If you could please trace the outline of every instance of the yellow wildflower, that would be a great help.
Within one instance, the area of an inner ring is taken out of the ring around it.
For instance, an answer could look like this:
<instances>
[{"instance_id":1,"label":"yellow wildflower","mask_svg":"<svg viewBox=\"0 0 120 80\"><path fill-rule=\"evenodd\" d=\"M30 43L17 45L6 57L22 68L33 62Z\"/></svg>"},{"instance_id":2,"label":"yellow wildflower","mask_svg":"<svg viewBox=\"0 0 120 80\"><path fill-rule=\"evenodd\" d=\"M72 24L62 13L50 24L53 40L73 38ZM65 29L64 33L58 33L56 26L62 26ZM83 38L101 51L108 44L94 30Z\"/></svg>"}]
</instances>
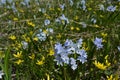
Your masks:
<instances>
[{"instance_id":1,"label":"yellow wildflower","mask_svg":"<svg viewBox=\"0 0 120 80\"><path fill-rule=\"evenodd\" d=\"M29 21L28 20L27 24L33 27L35 26L35 24Z\"/></svg>"},{"instance_id":2,"label":"yellow wildflower","mask_svg":"<svg viewBox=\"0 0 120 80\"><path fill-rule=\"evenodd\" d=\"M22 51L18 52L16 53L18 54L14 54L12 55L16 58L21 58L22 56Z\"/></svg>"},{"instance_id":3,"label":"yellow wildflower","mask_svg":"<svg viewBox=\"0 0 120 80\"><path fill-rule=\"evenodd\" d=\"M36 64L39 65L43 65L44 63L45 57L43 55L41 60L37 60Z\"/></svg>"},{"instance_id":4,"label":"yellow wildflower","mask_svg":"<svg viewBox=\"0 0 120 80\"><path fill-rule=\"evenodd\" d=\"M94 27L99 28L101 26L95 25L93 25Z\"/></svg>"},{"instance_id":5,"label":"yellow wildflower","mask_svg":"<svg viewBox=\"0 0 120 80\"><path fill-rule=\"evenodd\" d=\"M76 26L76 30L79 31L81 29L77 27Z\"/></svg>"},{"instance_id":6,"label":"yellow wildflower","mask_svg":"<svg viewBox=\"0 0 120 80\"><path fill-rule=\"evenodd\" d=\"M93 8L88 8L89 11L93 10L91 9Z\"/></svg>"},{"instance_id":7,"label":"yellow wildflower","mask_svg":"<svg viewBox=\"0 0 120 80\"><path fill-rule=\"evenodd\" d=\"M111 64L111 63L108 62L108 60L106 60L106 64L108 68Z\"/></svg>"},{"instance_id":8,"label":"yellow wildflower","mask_svg":"<svg viewBox=\"0 0 120 80\"><path fill-rule=\"evenodd\" d=\"M50 49L49 54L50 56L54 55L54 50L52 49Z\"/></svg>"},{"instance_id":9,"label":"yellow wildflower","mask_svg":"<svg viewBox=\"0 0 120 80\"><path fill-rule=\"evenodd\" d=\"M72 27L70 27L71 30L75 30L74 29L73 25Z\"/></svg>"},{"instance_id":10,"label":"yellow wildflower","mask_svg":"<svg viewBox=\"0 0 120 80\"><path fill-rule=\"evenodd\" d=\"M38 41L38 38L36 37L33 38L34 41Z\"/></svg>"},{"instance_id":11,"label":"yellow wildflower","mask_svg":"<svg viewBox=\"0 0 120 80\"><path fill-rule=\"evenodd\" d=\"M43 65L45 63L41 60L37 60L36 64L39 65Z\"/></svg>"},{"instance_id":12,"label":"yellow wildflower","mask_svg":"<svg viewBox=\"0 0 120 80\"><path fill-rule=\"evenodd\" d=\"M13 18L14 21L18 21L18 18Z\"/></svg>"},{"instance_id":13,"label":"yellow wildflower","mask_svg":"<svg viewBox=\"0 0 120 80\"><path fill-rule=\"evenodd\" d=\"M5 56L6 55L2 52L4 51L0 51L0 58L4 58Z\"/></svg>"},{"instance_id":14,"label":"yellow wildflower","mask_svg":"<svg viewBox=\"0 0 120 80\"><path fill-rule=\"evenodd\" d=\"M109 76L111 77L107 76L107 80L118 80L118 79L113 77L113 75L111 75Z\"/></svg>"},{"instance_id":15,"label":"yellow wildflower","mask_svg":"<svg viewBox=\"0 0 120 80\"><path fill-rule=\"evenodd\" d=\"M47 30L43 30L43 31L46 35L48 32Z\"/></svg>"},{"instance_id":16,"label":"yellow wildflower","mask_svg":"<svg viewBox=\"0 0 120 80\"><path fill-rule=\"evenodd\" d=\"M56 9L59 11L61 11L61 9L59 8Z\"/></svg>"},{"instance_id":17,"label":"yellow wildflower","mask_svg":"<svg viewBox=\"0 0 120 80\"><path fill-rule=\"evenodd\" d=\"M49 74L46 74L47 78L47 80L50 80L50 78Z\"/></svg>"},{"instance_id":18,"label":"yellow wildflower","mask_svg":"<svg viewBox=\"0 0 120 80\"><path fill-rule=\"evenodd\" d=\"M95 62L93 64L98 68L102 70L104 70L108 67L103 64L104 63L97 62L95 59Z\"/></svg>"},{"instance_id":19,"label":"yellow wildflower","mask_svg":"<svg viewBox=\"0 0 120 80\"><path fill-rule=\"evenodd\" d=\"M75 20L79 20L77 19L80 17L76 16L74 18Z\"/></svg>"},{"instance_id":20,"label":"yellow wildflower","mask_svg":"<svg viewBox=\"0 0 120 80\"><path fill-rule=\"evenodd\" d=\"M101 37L102 35L104 39L107 35L107 33L101 33Z\"/></svg>"},{"instance_id":21,"label":"yellow wildflower","mask_svg":"<svg viewBox=\"0 0 120 80\"><path fill-rule=\"evenodd\" d=\"M55 37L60 38L61 38L61 34L59 34Z\"/></svg>"},{"instance_id":22,"label":"yellow wildflower","mask_svg":"<svg viewBox=\"0 0 120 80\"><path fill-rule=\"evenodd\" d=\"M9 37L9 39L14 40L16 39L16 36L12 35Z\"/></svg>"},{"instance_id":23,"label":"yellow wildflower","mask_svg":"<svg viewBox=\"0 0 120 80\"><path fill-rule=\"evenodd\" d=\"M28 57L33 60L34 60L35 56L35 54L33 52L31 56Z\"/></svg>"},{"instance_id":24,"label":"yellow wildflower","mask_svg":"<svg viewBox=\"0 0 120 80\"><path fill-rule=\"evenodd\" d=\"M18 65L22 63L23 62L25 61L20 59L14 62L15 63Z\"/></svg>"}]
</instances>

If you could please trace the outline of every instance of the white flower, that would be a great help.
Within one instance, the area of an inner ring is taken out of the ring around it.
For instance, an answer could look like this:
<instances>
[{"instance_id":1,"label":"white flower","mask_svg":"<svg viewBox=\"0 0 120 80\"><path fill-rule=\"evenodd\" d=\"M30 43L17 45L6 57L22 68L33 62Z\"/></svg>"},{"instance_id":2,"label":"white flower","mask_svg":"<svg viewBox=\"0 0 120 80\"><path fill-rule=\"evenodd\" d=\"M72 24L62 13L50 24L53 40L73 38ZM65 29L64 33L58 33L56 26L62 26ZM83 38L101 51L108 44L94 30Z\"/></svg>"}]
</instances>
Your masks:
<instances>
[{"instance_id":1,"label":"white flower","mask_svg":"<svg viewBox=\"0 0 120 80\"><path fill-rule=\"evenodd\" d=\"M3 71L0 71L0 78L1 80L3 75L4 75Z\"/></svg>"},{"instance_id":2,"label":"white flower","mask_svg":"<svg viewBox=\"0 0 120 80\"><path fill-rule=\"evenodd\" d=\"M120 52L120 46L117 47Z\"/></svg>"},{"instance_id":3,"label":"white flower","mask_svg":"<svg viewBox=\"0 0 120 80\"><path fill-rule=\"evenodd\" d=\"M100 10L103 10L104 12L104 5L102 4L99 5Z\"/></svg>"},{"instance_id":4,"label":"white flower","mask_svg":"<svg viewBox=\"0 0 120 80\"><path fill-rule=\"evenodd\" d=\"M28 47L28 43L26 41L22 41L23 49L26 49Z\"/></svg>"}]
</instances>

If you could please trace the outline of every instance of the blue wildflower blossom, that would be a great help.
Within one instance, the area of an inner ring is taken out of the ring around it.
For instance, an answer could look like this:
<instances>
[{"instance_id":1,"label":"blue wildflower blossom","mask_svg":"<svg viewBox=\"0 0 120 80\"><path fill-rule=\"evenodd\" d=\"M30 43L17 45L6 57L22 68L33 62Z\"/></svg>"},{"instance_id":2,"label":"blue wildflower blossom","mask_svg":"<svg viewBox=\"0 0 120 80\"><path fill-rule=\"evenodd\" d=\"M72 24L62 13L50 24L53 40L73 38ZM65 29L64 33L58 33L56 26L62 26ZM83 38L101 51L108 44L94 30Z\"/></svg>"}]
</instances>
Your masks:
<instances>
[{"instance_id":1,"label":"blue wildflower blossom","mask_svg":"<svg viewBox=\"0 0 120 80\"><path fill-rule=\"evenodd\" d=\"M42 29L40 29L40 33L36 35L40 41L45 41L47 37L46 33L42 32Z\"/></svg>"},{"instance_id":2,"label":"blue wildflower blossom","mask_svg":"<svg viewBox=\"0 0 120 80\"><path fill-rule=\"evenodd\" d=\"M73 0L69 0L70 6L73 6L74 2L73 4Z\"/></svg>"},{"instance_id":3,"label":"blue wildflower blossom","mask_svg":"<svg viewBox=\"0 0 120 80\"><path fill-rule=\"evenodd\" d=\"M74 58L70 58L70 64L72 69L75 70L77 67L76 60Z\"/></svg>"},{"instance_id":4,"label":"blue wildflower blossom","mask_svg":"<svg viewBox=\"0 0 120 80\"><path fill-rule=\"evenodd\" d=\"M46 19L44 22L45 25L49 25L50 24L50 20Z\"/></svg>"},{"instance_id":5,"label":"blue wildflower blossom","mask_svg":"<svg viewBox=\"0 0 120 80\"><path fill-rule=\"evenodd\" d=\"M60 7L63 11L65 7L65 4L61 4L63 5L60 5Z\"/></svg>"},{"instance_id":6,"label":"blue wildflower blossom","mask_svg":"<svg viewBox=\"0 0 120 80\"><path fill-rule=\"evenodd\" d=\"M77 50L76 53L80 55L78 56L77 61L78 59L81 63L82 61L82 64L86 62L87 60L86 61L87 57L87 52L83 49L79 50Z\"/></svg>"},{"instance_id":7,"label":"blue wildflower blossom","mask_svg":"<svg viewBox=\"0 0 120 80\"><path fill-rule=\"evenodd\" d=\"M96 37L94 41L94 43L97 47L97 49L103 48L102 42L102 38L98 38Z\"/></svg>"},{"instance_id":8,"label":"blue wildflower blossom","mask_svg":"<svg viewBox=\"0 0 120 80\"><path fill-rule=\"evenodd\" d=\"M92 17L91 22L95 24L97 21L94 17L93 19Z\"/></svg>"},{"instance_id":9,"label":"blue wildflower blossom","mask_svg":"<svg viewBox=\"0 0 120 80\"><path fill-rule=\"evenodd\" d=\"M1 0L0 3L1 5L6 4L6 0Z\"/></svg>"},{"instance_id":10,"label":"blue wildflower blossom","mask_svg":"<svg viewBox=\"0 0 120 80\"><path fill-rule=\"evenodd\" d=\"M112 12L114 12L116 10L116 6L108 6L107 9L107 11Z\"/></svg>"},{"instance_id":11,"label":"blue wildflower blossom","mask_svg":"<svg viewBox=\"0 0 120 80\"><path fill-rule=\"evenodd\" d=\"M82 8L84 10L86 10L86 1L85 0L81 0Z\"/></svg>"},{"instance_id":12,"label":"blue wildflower blossom","mask_svg":"<svg viewBox=\"0 0 120 80\"><path fill-rule=\"evenodd\" d=\"M67 22L68 24L69 22L68 17L67 19L63 13L62 16L61 15L60 20L63 20Z\"/></svg>"}]
</instances>

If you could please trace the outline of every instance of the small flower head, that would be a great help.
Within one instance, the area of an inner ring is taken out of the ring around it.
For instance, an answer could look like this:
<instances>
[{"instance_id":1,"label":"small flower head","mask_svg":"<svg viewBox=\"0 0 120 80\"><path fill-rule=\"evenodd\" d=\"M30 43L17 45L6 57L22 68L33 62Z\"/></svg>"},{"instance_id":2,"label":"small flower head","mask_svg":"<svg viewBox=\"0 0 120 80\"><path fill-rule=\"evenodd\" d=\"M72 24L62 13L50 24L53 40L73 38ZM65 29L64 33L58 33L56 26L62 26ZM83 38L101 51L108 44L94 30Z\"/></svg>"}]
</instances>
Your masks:
<instances>
[{"instance_id":1,"label":"small flower head","mask_svg":"<svg viewBox=\"0 0 120 80\"><path fill-rule=\"evenodd\" d=\"M112 12L114 12L116 10L116 6L108 6L107 9L107 11Z\"/></svg>"},{"instance_id":2,"label":"small flower head","mask_svg":"<svg viewBox=\"0 0 120 80\"><path fill-rule=\"evenodd\" d=\"M18 52L16 53L18 54L14 54L12 55L16 58L21 58L22 56L22 51Z\"/></svg>"},{"instance_id":3,"label":"small flower head","mask_svg":"<svg viewBox=\"0 0 120 80\"><path fill-rule=\"evenodd\" d=\"M46 19L44 22L45 26L49 25L50 24L50 20Z\"/></svg>"},{"instance_id":4,"label":"small flower head","mask_svg":"<svg viewBox=\"0 0 120 80\"><path fill-rule=\"evenodd\" d=\"M18 65L19 65L23 62L25 61L20 59L14 62L15 63Z\"/></svg>"},{"instance_id":5,"label":"small flower head","mask_svg":"<svg viewBox=\"0 0 120 80\"><path fill-rule=\"evenodd\" d=\"M97 47L97 49L103 48L102 42L102 38L98 38L96 37L94 41L94 43Z\"/></svg>"},{"instance_id":6,"label":"small flower head","mask_svg":"<svg viewBox=\"0 0 120 80\"><path fill-rule=\"evenodd\" d=\"M102 63L98 62L95 60L96 61L92 63L98 68L102 70L104 70L108 67Z\"/></svg>"},{"instance_id":7,"label":"small flower head","mask_svg":"<svg viewBox=\"0 0 120 80\"><path fill-rule=\"evenodd\" d=\"M9 37L9 39L14 40L16 39L16 36L12 35Z\"/></svg>"},{"instance_id":8,"label":"small flower head","mask_svg":"<svg viewBox=\"0 0 120 80\"><path fill-rule=\"evenodd\" d=\"M0 71L0 78L1 80L3 75L4 75L3 71Z\"/></svg>"}]
</instances>

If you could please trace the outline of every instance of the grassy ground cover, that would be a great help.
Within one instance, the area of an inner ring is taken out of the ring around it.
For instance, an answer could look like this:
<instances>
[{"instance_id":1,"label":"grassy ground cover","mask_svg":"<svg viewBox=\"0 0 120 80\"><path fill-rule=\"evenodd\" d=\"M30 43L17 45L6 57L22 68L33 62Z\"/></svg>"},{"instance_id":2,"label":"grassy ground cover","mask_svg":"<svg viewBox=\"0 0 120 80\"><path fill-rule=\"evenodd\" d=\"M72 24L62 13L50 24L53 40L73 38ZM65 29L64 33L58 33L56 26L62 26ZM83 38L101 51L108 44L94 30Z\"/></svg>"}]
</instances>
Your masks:
<instances>
[{"instance_id":1,"label":"grassy ground cover","mask_svg":"<svg viewBox=\"0 0 120 80\"><path fill-rule=\"evenodd\" d=\"M93 0L36 0L1 0L0 3L0 79L5 80L119 80L120 78L120 38L120 0L97 0L99 1Z\"/></svg>"}]
</instances>

